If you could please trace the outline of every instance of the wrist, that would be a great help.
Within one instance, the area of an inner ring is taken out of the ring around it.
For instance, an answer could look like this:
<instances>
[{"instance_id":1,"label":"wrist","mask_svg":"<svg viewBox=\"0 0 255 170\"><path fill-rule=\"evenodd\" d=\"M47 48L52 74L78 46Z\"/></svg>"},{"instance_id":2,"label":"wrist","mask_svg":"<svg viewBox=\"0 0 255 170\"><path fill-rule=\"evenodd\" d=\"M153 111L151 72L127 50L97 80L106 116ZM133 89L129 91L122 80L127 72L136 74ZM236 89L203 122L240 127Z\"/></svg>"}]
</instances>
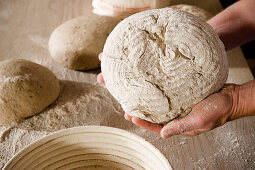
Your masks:
<instances>
[{"instance_id":1,"label":"wrist","mask_svg":"<svg viewBox=\"0 0 255 170\"><path fill-rule=\"evenodd\" d=\"M230 91L232 104L231 105L228 120L231 121L237 119L241 117L240 109L239 98L239 91L240 85L232 84L230 84L226 86L229 86L228 90Z\"/></svg>"},{"instance_id":2,"label":"wrist","mask_svg":"<svg viewBox=\"0 0 255 170\"><path fill-rule=\"evenodd\" d=\"M231 91L232 100L232 104L229 116L229 120L234 120L243 117L247 116L251 116L255 114L255 82L254 80L241 85L231 85L232 87L228 89Z\"/></svg>"}]
</instances>

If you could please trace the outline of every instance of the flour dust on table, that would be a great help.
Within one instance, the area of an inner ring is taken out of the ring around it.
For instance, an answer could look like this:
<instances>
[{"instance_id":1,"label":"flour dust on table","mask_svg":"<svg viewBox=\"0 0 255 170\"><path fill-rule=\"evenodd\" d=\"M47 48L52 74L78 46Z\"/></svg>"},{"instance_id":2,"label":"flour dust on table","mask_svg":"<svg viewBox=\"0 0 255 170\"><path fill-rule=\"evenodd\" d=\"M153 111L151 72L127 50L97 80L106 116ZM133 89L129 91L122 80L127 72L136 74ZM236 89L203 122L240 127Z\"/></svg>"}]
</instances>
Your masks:
<instances>
[{"instance_id":1,"label":"flour dust on table","mask_svg":"<svg viewBox=\"0 0 255 170\"><path fill-rule=\"evenodd\" d=\"M90 125L102 125L128 129L132 127L132 124L124 120L122 109L118 103L109 93L104 87L84 83L67 81L61 81L61 92L59 97L55 103L39 114L26 119L19 123L14 123L7 126L0 126L0 168L16 153L23 148L34 141L52 132L59 130L77 126Z\"/></svg>"}]
</instances>

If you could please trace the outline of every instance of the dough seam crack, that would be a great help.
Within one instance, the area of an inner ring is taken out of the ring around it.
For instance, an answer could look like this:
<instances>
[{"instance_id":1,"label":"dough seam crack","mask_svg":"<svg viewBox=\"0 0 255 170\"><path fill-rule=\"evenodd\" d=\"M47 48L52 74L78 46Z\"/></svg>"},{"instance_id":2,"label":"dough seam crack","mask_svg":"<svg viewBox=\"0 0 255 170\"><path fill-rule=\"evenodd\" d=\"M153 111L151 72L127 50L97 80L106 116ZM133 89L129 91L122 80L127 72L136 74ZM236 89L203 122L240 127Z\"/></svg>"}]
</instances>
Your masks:
<instances>
[{"instance_id":1,"label":"dough seam crack","mask_svg":"<svg viewBox=\"0 0 255 170\"><path fill-rule=\"evenodd\" d=\"M155 87L162 92L163 96L167 99L169 107L169 112L171 109L171 102L170 98L166 95L164 91L159 85L148 80L144 80L149 83Z\"/></svg>"},{"instance_id":2,"label":"dough seam crack","mask_svg":"<svg viewBox=\"0 0 255 170\"><path fill-rule=\"evenodd\" d=\"M150 17L156 22L154 23L158 23L159 16L157 15L150 15Z\"/></svg>"},{"instance_id":3,"label":"dough seam crack","mask_svg":"<svg viewBox=\"0 0 255 170\"><path fill-rule=\"evenodd\" d=\"M148 35L149 39L150 39L157 44L157 45L162 51L164 56L165 54L166 56L166 46L165 41L161 38L160 37L157 33L151 33L147 30L143 30L145 29L141 30L142 31L146 33Z\"/></svg>"}]
</instances>

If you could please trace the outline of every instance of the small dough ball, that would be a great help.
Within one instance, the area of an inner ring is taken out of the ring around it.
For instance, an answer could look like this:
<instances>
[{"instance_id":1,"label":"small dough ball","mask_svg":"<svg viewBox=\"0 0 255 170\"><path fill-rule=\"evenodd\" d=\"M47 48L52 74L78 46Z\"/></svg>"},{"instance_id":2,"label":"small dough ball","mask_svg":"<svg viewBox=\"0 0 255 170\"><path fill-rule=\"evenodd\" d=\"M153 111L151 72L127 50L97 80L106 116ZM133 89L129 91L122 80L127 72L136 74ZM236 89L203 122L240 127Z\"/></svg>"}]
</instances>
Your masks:
<instances>
[{"instance_id":1,"label":"small dough ball","mask_svg":"<svg viewBox=\"0 0 255 170\"><path fill-rule=\"evenodd\" d=\"M187 12L188 12L196 16L205 21L206 21L213 17L213 15L207 11L203 9L196 6L184 4L180 4L171 6L169 7L177 9Z\"/></svg>"},{"instance_id":2,"label":"small dough ball","mask_svg":"<svg viewBox=\"0 0 255 170\"><path fill-rule=\"evenodd\" d=\"M59 81L51 71L45 67L35 63L26 60L20 59L13 59L0 62L0 125L7 124L14 122L18 122L23 119L34 115L38 113L54 102L57 98L60 92L60 88Z\"/></svg>"},{"instance_id":3,"label":"small dough ball","mask_svg":"<svg viewBox=\"0 0 255 170\"><path fill-rule=\"evenodd\" d=\"M92 15L75 18L64 23L55 29L52 33L49 40L49 50L50 54L55 61L65 66L75 70L86 70L98 68L100 67L100 62L97 56L103 51L103 47L105 43L106 39L115 26L121 21L121 17L117 18L102 16L91 14Z\"/></svg>"},{"instance_id":4,"label":"small dough ball","mask_svg":"<svg viewBox=\"0 0 255 170\"><path fill-rule=\"evenodd\" d=\"M109 91L121 105L127 114L155 123L162 123L167 122L179 116L183 116L189 113L194 105L206 98L206 97L222 88L226 81L228 76L228 67L227 58L223 43L222 43L212 27L194 15L172 8L159 9L146 11L128 17L117 25L107 39L103 52L101 67L106 86Z\"/></svg>"}]
</instances>

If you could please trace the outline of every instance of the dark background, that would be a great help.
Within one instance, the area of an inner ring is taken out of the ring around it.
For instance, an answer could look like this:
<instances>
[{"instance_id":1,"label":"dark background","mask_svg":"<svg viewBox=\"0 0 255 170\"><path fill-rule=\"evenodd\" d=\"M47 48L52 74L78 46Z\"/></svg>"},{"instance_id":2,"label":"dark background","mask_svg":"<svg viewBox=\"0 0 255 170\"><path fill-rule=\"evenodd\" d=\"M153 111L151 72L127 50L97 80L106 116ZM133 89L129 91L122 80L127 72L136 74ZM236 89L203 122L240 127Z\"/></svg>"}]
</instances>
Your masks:
<instances>
[{"instance_id":1,"label":"dark background","mask_svg":"<svg viewBox=\"0 0 255 170\"><path fill-rule=\"evenodd\" d=\"M241 46L242 51L248 63L249 67L250 67L254 77L255 75L255 41L251 41L253 42L250 42ZM237 1L238 0L220 0L221 4L222 4L223 8L226 8Z\"/></svg>"}]
</instances>

